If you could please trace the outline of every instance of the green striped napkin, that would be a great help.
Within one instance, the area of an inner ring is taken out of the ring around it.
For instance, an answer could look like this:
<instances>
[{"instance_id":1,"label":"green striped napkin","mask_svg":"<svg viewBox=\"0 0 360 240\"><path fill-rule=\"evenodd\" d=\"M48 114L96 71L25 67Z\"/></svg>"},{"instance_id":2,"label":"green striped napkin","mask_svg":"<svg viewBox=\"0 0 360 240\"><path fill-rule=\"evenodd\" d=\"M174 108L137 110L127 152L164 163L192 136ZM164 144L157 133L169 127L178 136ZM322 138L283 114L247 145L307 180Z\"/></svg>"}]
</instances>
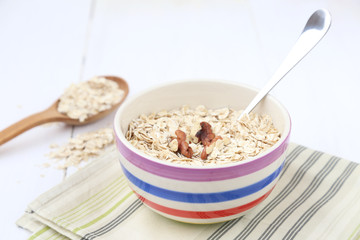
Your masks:
<instances>
[{"instance_id":1,"label":"green striped napkin","mask_svg":"<svg viewBox=\"0 0 360 240\"><path fill-rule=\"evenodd\" d=\"M159 215L146 208L136 197L127 186L118 161L119 155L114 146L101 156L54 188L40 196L28 206L25 215L20 218L17 223L21 227L29 230L34 233L29 239L176 239L328 239L360 239L360 168L358 164L294 144L290 144L288 155L280 180L270 196L256 208L245 216L227 222L209 225L195 225L182 223L170 220Z\"/></svg>"}]
</instances>

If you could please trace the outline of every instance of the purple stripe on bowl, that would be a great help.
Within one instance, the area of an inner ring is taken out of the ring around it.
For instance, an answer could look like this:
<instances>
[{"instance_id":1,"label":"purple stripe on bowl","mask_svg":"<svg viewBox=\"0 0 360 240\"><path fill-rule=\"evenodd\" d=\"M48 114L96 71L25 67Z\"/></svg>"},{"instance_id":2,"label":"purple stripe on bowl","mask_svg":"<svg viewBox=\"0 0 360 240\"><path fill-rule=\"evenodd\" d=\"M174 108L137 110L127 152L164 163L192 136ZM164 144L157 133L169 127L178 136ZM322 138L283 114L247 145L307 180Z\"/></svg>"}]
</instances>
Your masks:
<instances>
[{"instance_id":1,"label":"purple stripe on bowl","mask_svg":"<svg viewBox=\"0 0 360 240\"><path fill-rule=\"evenodd\" d=\"M237 165L234 165L226 167L222 166L218 168L193 168L178 166L173 166L154 161L141 156L124 145L116 135L116 142L118 149L125 159L133 164L143 170L162 177L186 181L214 181L230 179L250 174L259 170L267 166L279 158L285 151L288 146L290 131L283 142L276 148L272 151L261 157L248 162Z\"/></svg>"}]
</instances>

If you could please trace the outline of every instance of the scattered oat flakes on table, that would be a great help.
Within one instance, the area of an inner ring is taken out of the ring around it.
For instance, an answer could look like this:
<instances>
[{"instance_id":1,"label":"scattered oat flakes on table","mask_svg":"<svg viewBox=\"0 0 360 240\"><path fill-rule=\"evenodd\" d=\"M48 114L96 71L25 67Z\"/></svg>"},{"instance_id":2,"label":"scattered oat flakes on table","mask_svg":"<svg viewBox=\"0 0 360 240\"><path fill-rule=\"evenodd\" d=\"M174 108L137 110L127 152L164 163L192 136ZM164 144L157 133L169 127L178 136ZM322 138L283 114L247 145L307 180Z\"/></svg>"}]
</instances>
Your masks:
<instances>
[{"instance_id":1,"label":"scattered oat flakes on table","mask_svg":"<svg viewBox=\"0 0 360 240\"><path fill-rule=\"evenodd\" d=\"M65 169L68 167L73 166L78 167L82 162L87 161L92 157L97 156L109 146L114 143L114 139L113 130L110 128L103 128L96 131L80 134L75 137L70 139L65 145L60 146L53 144L50 147L55 150L48 154L48 157L57 160L57 169Z\"/></svg>"}]
</instances>

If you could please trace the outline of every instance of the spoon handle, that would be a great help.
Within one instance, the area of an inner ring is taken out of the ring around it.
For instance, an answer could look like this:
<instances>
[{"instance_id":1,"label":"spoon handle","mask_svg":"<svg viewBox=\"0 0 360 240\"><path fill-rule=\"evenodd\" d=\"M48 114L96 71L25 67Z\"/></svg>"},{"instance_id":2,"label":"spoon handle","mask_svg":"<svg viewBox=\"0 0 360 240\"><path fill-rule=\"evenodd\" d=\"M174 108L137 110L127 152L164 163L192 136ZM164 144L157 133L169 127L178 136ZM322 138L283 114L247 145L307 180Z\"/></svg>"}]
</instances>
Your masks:
<instances>
[{"instance_id":1,"label":"spoon handle","mask_svg":"<svg viewBox=\"0 0 360 240\"><path fill-rule=\"evenodd\" d=\"M38 113L36 113L25 118L13 124L0 132L0 145L1 145L12 139L17 136L26 131L32 128L40 125L45 123L52 122L59 120L59 117L54 114L53 107L51 107L47 109Z\"/></svg>"},{"instance_id":2,"label":"spoon handle","mask_svg":"<svg viewBox=\"0 0 360 240\"><path fill-rule=\"evenodd\" d=\"M331 23L330 19L330 15L328 11L320 9L313 13L309 19L302 33L289 53L285 59L272 77L262 90L258 92L258 93L239 117L238 120L239 120L245 115L249 114L251 111L271 90L288 72L310 52L323 37L327 32L329 28Z\"/></svg>"}]
</instances>

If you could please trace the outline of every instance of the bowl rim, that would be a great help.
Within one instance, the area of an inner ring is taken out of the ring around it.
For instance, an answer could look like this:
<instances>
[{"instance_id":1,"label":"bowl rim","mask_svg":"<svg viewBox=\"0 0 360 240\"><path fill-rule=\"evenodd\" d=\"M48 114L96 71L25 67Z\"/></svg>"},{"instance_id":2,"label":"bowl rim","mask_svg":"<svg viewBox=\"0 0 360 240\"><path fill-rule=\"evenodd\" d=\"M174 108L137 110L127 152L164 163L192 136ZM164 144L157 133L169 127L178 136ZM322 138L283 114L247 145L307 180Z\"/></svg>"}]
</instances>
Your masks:
<instances>
[{"instance_id":1,"label":"bowl rim","mask_svg":"<svg viewBox=\"0 0 360 240\"><path fill-rule=\"evenodd\" d=\"M241 161L219 165L191 166L193 165L174 163L159 159L144 153L140 150L134 147L125 137L125 133L123 133L120 127L120 117L126 107L134 101L147 93L160 88L183 83L190 83L199 82L203 83L208 82L220 84L235 85L249 89L258 92L259 89L246 84L241 83L232 81L216 79L187 79L181 80L172 81L164 83L156 84L151 87L145 89L129 97L116 111L115 116L113 120L113 128L115 135L116 140L115 141L119 140L124 146L136 154L151 161L155 162L155 163L172 167L188 169L219 169L228 168L245 164L255 161L266 156L270 154L279 147L283 144L288 141L291 131L292 124L289 112L282 103L269 93L266 97L272 99L275 103L279 105L284 112L287 117L287 124L284 130L285 134L282 135L279 141L270 148L254 157L251 157Z\"/></svg>"}]
</instances>

